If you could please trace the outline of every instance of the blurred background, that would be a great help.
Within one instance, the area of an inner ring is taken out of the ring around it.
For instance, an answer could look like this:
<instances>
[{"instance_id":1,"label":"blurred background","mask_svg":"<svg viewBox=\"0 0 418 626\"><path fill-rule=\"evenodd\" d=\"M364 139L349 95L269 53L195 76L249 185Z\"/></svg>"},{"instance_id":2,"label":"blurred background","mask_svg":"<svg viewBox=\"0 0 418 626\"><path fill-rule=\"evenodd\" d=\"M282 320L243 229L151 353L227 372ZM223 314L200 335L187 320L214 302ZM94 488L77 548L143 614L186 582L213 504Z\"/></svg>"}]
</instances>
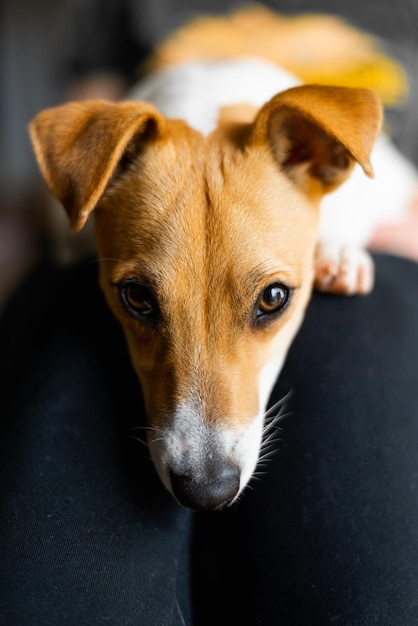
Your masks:
<instances>
[{"instance_id":1,"label":"blurred background","mask_svg":"<svg viewBox=\"0 0 418 626\"><path fill-rule=\"evenodd\" d=\"M53 205L37 168L27 134L27 123L41 109L72 99L95 95L119 99L140 76L139 67L154 45L189 19L202 13L217 14L239 8L243 3L224 0L92 0L0 0L0 270L0 310L33 265L46 254L59 261L71 261L71 251L63 234L66 229L64 212ZM317 0L276 0L262 4L286 15L305 13L328 13L347 19L353 26L377 36L382 49L403 65L407 74L410 94L387 109L387 126L394 141L409 158L418 164L418 0Z\"/></svg>"}]
</instances>

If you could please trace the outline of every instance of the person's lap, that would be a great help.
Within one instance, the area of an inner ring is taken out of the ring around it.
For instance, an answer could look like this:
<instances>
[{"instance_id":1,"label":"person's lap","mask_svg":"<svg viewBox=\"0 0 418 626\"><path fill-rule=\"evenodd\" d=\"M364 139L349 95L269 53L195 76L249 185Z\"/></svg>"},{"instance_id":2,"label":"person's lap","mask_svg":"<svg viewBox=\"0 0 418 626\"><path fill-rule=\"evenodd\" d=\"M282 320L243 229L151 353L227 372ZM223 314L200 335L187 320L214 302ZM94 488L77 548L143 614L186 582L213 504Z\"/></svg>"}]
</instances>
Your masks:
<instances>
[{"instance_id":1,"label":"person's lap","mask_svg":"<svg viewBox=\"0 0 418 626\"><path fill-rule=\"evenodd\" d=\"M180 612L186 613L188 560L188 539L192 513L176 504L157 479L146 447L136 439L145 439L144 429L130 429L143 424L142 398L125 350L123 336L107 311L96 284L96 267L86 267L71 271L45 271L28 284L3 324L2 380L6 381L2 393L3 417L1 494L0 623L35 626L73 624L184 624Z\"/></svg>"},{"instance_id":2,"label":"person's lap","mask_svg":"<svg viewBox=\"0 0 418 626\"><path fill-rule=\"evenodd\" d=\"M212 517L201 519L197 527L196 545L211 562L211 568L199 568L201 576L200 593L210 598L223 593L230 610L230 620L238 611L240 624L325 626L329 624L360 625L414 625L418 621L418 264L382 256L378 259L377 282L373 295L363 298L338 298L316 295L310 305L305 323L291 351L273 395L272 402L292 390L287 406L287 415L278 426L276 451L261 469L260 480L254 480L241 503L228 514L228 524ZM222 572L229 555L239 563L234 575L230 565ZM214 527L216 531L203 551L200 545ZM206 610L202 624L216 623Z\"/></svg>"},{"instance_id":3,"label":"person's lap","mask_svg":"<svg viewBox=\"0 0 418 626\"><path fill-rule=\"evenodd\" d=\"M416 452L418 436L418 265L384 256L378 262L376 291L365 299L315 296L273 395L272 402L293 389L277 439L277 450L235 506L223 512L196 515L177 505L158 482L144 446L130 437L144 438L143 430L129 431L144 420L141 396L124 348L122 335L106 310L89 269L54 274L40 285L32 283L3 320L1 365L3 413L1 499L0 622L23 625L88 624L244 624L414 624L418 622L418 497L418 456Z\"/></svg>"}]
</instances>

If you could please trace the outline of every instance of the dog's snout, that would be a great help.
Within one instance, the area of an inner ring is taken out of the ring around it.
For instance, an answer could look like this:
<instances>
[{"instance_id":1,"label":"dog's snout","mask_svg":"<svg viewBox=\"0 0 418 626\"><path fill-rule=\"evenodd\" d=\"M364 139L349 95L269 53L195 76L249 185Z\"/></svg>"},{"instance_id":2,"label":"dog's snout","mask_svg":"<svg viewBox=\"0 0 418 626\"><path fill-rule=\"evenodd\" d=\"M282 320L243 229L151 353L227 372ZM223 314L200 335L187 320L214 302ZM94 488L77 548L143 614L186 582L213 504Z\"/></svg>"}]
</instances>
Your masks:
<instances>
[{"instance_id":1,"label":"dog's snout","mask_svg":"<svg viewBox=\"0 0 418 626\"><path fill-rule=\"evenodd\" d=\"M225 506L231 503L239 492L240 482L240 471L236 465L229 463L215 469L211 468L206 474L198 479L190 474L170 472L171 485L173 493L179 502L185 506L195 509L208 510L220 509Z\"/></svg>"}]
</instances>

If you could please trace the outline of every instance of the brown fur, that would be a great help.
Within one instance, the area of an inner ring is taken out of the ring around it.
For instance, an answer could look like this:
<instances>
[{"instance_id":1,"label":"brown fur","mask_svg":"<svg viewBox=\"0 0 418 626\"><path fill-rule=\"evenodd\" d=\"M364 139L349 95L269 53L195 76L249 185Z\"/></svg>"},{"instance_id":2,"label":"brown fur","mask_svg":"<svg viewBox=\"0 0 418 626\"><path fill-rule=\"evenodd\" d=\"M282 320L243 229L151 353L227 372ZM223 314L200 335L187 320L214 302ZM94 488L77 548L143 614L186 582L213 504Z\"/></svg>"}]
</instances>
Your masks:
<instances>
[{"instance_id":1,"label":"brown fur","mask_svg":"<svg viewBox=\"0 0 418 626\"><path fill-rule=\"evenodd\" d=\"M138 103L110 104L96 101L67 105L41 113L30 126L38 162L51 189L63 203L75 231L82 227L91 211L96 210L96 233L101 262L101 283L110 306L123 325L134 364L143 387L150 420L158 424L172 407L189 393L198 370L201 374L199 393L207 409L207 420L222 420L228 414L239 423L255 413L258 400L253 381L273 350L286 350L299 325L312 286L312 262L320 196L345 180L355 160L371 175L369 155L379 124L379 108L376 98L368 91L306 86L280 93L261 109L252 124L225 122L206 139L179 121L165 120L149 105ZM159 332L141 326L123 310L115 286L120 281L138 276L154 289L164 312L164 323ZM292 304L275 323L256 333L250 323L252 306L260 290L278 279L296 289Z\"/></svg>"},{"instance_id":2,"label":"brown fur","mask_svg":"<svg viewBox=\"0 0 418 626\"><path fill-rule=\"evenodd\" d=\"M100 283L110 307L123 327L134 367L142 386L150 427L150 451L165 485L172 490L171 472L175 472L181 482L175 487L183 504L212 508L223 505L236 495L239 483L228 474L232 462L241 471L243 461L240 441L246 441L260 409L260 373L286 352L301 323L312 288L320 197L344 181L356 161L371 176L369 154L382 119L378 100L370 91L304 85L279 94L257 112L243 105L221 111L219 127L206 138L182 121L166 119L147 103L75 102L41 112L29 126L40 168L51 190L63 204L74 230L80 230L94 210L96 239L100 258ZM151 325L131 314L121 298L120 285L134 279L151 289L159 314ZM266 324L256 323L255 315L261 293L274 283L284 284L293 292L289 305ZM196 439L184 430L195 411L201 446L187 446ZM235 442L225 453L225 442L215 446L221 431ZM179 410L182 416L174 444L171 427ZM226 478L228 493L224 498L216 486ZM214 475L213 456L220 475Z\"/></svg>"}]
</instances>

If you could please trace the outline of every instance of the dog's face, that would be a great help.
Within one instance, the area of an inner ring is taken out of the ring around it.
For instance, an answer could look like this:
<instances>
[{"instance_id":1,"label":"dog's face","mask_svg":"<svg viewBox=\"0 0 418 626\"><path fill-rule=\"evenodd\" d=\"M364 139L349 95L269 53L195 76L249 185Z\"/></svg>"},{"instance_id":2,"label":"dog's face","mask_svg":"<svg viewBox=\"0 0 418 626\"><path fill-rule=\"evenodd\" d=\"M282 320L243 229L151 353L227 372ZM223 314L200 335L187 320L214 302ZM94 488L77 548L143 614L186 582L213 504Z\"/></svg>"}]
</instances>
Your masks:
<instances>
[{"instance_id":1,"label":"dog's face","mask_svg":"<svg viewBox=\"0 0 418 626\"><path fill-rule=\"evenodd\" d=\"M183 504L197 508L219 508L233 501L249 480L257 463L262 438L265 404L292 340L301 323L312 287L319 199L346 179L356 160L370 173L368 155L378 127L379 113L375 97L364 91L301 87L279 95L260 111L252 122L241 120L221 124L209 137L204 137L180 121L165 120L150 105L129 103L115 105L99 102L72 104L41 113L32 125L32 135L40 166L51 188L65 206L75 229L80 228L94 208L97 247L101 261L100 281L108 303L124 329L132 360L142 386L149 423L148 440L154 463L164 484ZM353 118L348 132L346 115Z\"/></svg>"},{"instance_id":2,"label":"dog's face","mask_svg":"<svg viewBox=\"0 0 418 626\"><path fill-rule=\"evenodd\" d=\"M225 136L213 136L209 141L184 127L174 134L173 142L147 146L142 155L105 194L96 213L96 231L101 264L101 284L112 309L125 330L133 363L142 385L151 430L148 439L153 459L164 483L185 503L200 504L193 492L194 482L203 506L216 505L233 496L249 480L257 461L262 431L264 407L291 340L299 326L310 293L317 211L284 175L277 176L267 146L244 153L236 151ZM215 493L205 493L203 486L209 484ZM225 486L219 480L223 473Z\"/></svg>"}]
</instances>

